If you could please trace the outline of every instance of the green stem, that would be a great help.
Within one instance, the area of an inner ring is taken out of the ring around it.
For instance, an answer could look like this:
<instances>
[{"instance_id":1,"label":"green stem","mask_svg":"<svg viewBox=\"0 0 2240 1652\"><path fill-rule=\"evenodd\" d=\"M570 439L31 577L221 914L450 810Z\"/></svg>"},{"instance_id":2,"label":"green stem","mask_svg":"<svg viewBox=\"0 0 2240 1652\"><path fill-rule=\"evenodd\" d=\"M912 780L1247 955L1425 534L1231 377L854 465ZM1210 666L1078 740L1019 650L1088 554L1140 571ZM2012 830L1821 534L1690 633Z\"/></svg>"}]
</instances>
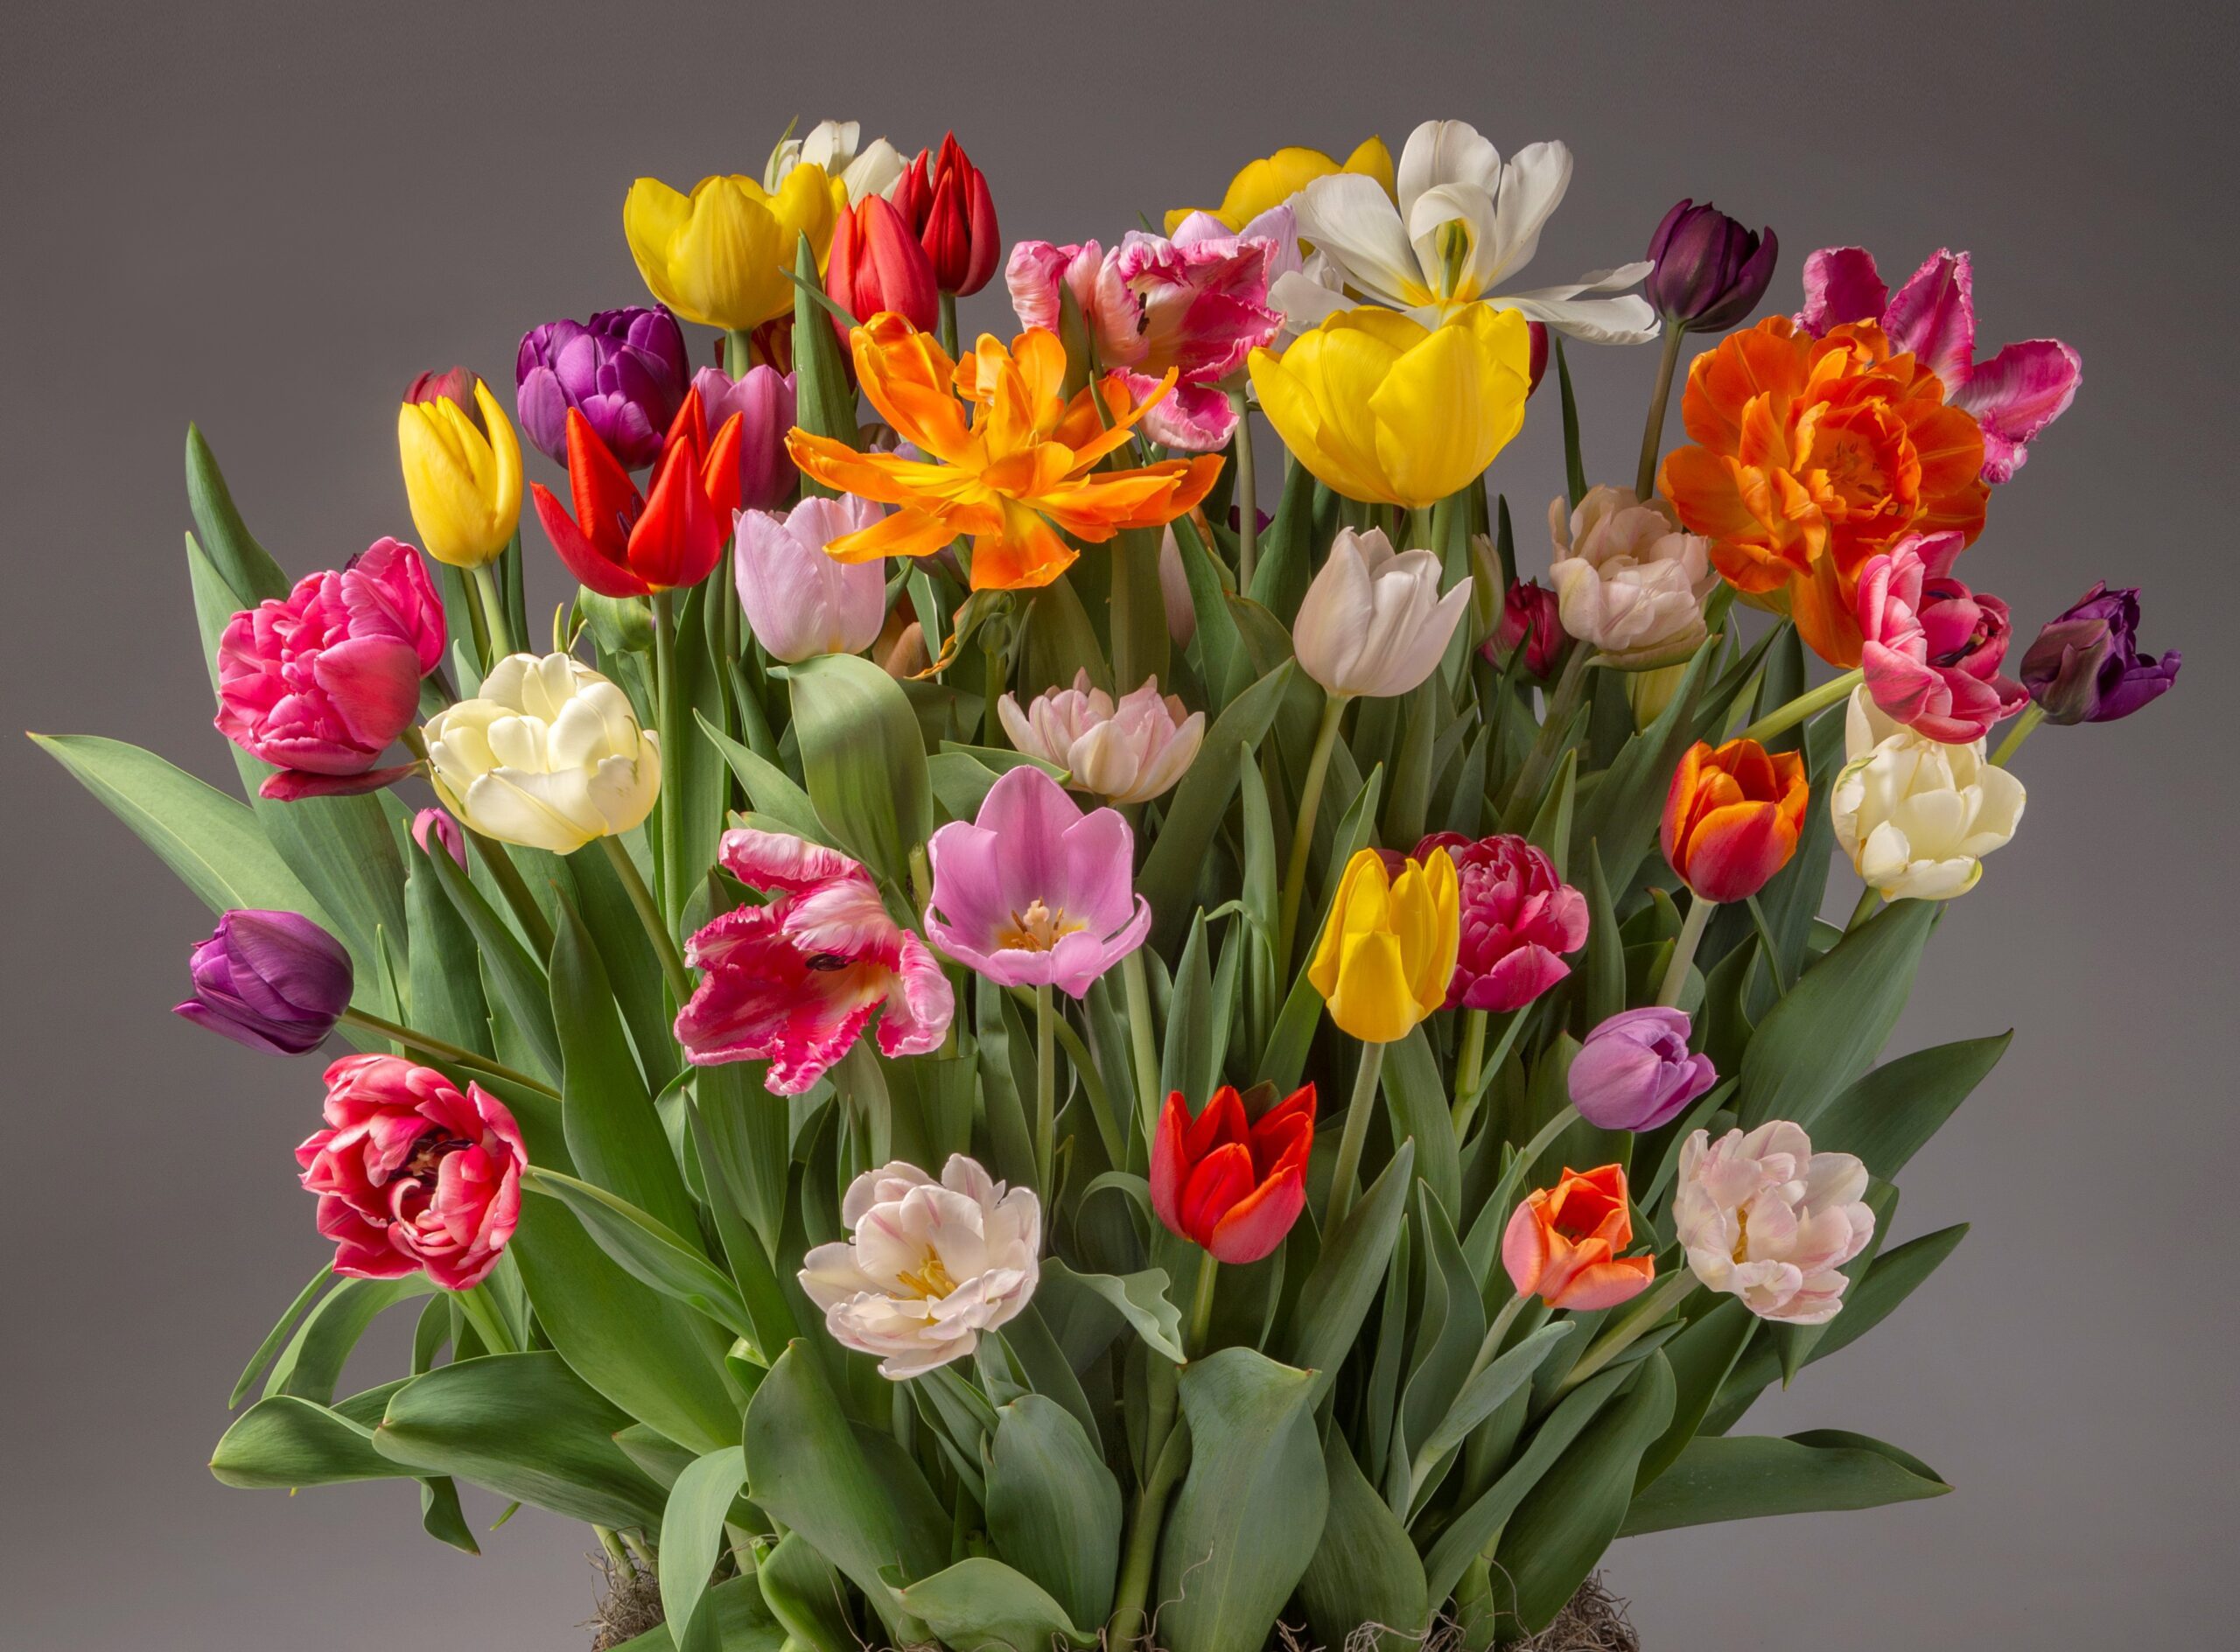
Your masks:
<instances>
[{"instance_id":1,"label":"green stem","mask_svg":"<svg viewBox=\"0 0 2240 1652\"><path fill-rule=\"evenodd\" d=\"M1661 1280L1623 1320L1610 1327L1587 1349L1555 1391L1558 1397L1592 1376L1681 1303L1697 1286L1696 1276L1684 1264Z\"/></svg>"},{"instance_id":2,"label":"green stem","mask_svg":"<svg viewBox=\"0 0 2240 1652\"><path fill-rule=\"evenodd\" d=\"M1007 665L1003 651L999 647L990 645L984 649L985 662L985 699L984 708L984 738L992 746L1003 738L999 704L1006 690Z\"/></svg>"},{"instance_id":3,"label":"green stem","mask_svg":"<svg viewBox=\"0 0 2240 1652\"><path fill-rule=\"evenodd\" d=\"M1513 1012L1494 1051L1471 1075L1471 1082L1466 1087L1458 1081L1451 1111L1458 1144L1466 1139L1471 1122L1493 1075L1498 1074L1521 1035L1530 1016L1530 1008Z\"/></svg>"},{"instance_id":4,"label":"green stem","mask_svg":"<svg viewBox=\"0 0 2240 1652\"><path fill-rule=\"evenodd\" d=\"M1638 467L1635 490L1636 499L1646 503L1654 494L1662 427L1666 418L1669 399L1685 329L1679 326L1667 323L1655 387L1649 407Z\"/></svg>"},{"instance_id":5,"label":"green stem","mask_svg":"<svg viewBox=\"0 0 2240 1652\"><path fill-rule=\"evenodd\" d=\"M939 298L938 340L944 352L954 360L958 354L959 345L956 294L942 290Z\"/></svg>"},{"instance_id":6,"label":"green stem","mask_svg":"<svg viewBox=\"0 0 2240 1652\"><path fill-rule=\"evenodd\" d=\"M752 367L752 340L750 331L742 329L730 329L726 331L724 369L727 376L736 382L746 377Z\"/></svg>"},{"instance_id":7,"label":"green stem","mask_svg":"<svg viewBox=\"0 0 2240 1652\"><path fill-rule=\"evenodd\" d=\"M633 1578L638 1576L638 1569L613 1529L594 1523L593 1529L598 1542L612 1564L625 1578Z\"/></svg>"},{"instance_id":8,"label":"green stem","mask_svg":"<svg viewBox=\"0 0 2240 1652\"><path fill-rule=\"evenodd\" d=\"M682 879L682 733L677 679L677 647L674 592L662 589L651 594L655 677L656 724L661 750L662 773L655 864L665 928L673 930L684 904Z\"/></svg>"},{"instance_id":9,"label":"green stem","mask_svg":"<svg viewBox=\"0 0 2240 1652\"><path fill-rule=\"evenodd\" d=\"M1112 1652L1127 1652L1144 1630L1144 1608L1166 1502L1189 1460L1189 1438L1186 1430L1175 1427L1175 1368L1156 1355L1150 1356L1146 1461L1152 1466L1138 1495L1115 1596L1115 1609L1108 1622L1106 1642Z\"/></svg>"},{"instance_id":10,"label":"green stem","mask_svg":"<svg viewBox=\"0 0 2240 1652\"><path fill-rule=\"evenodd\" d=\"M1993 766L2006 766L2026 738L2045 718L2044 710L2034 701L2017 719L2013 726L1999 745L1991 760Z\"/></svg>"},{"instance_id":11,"label":"green stem","mask_svg":"<svg viewBox=\"0 0 2240 1652\"><path fill-rule=\"evenodd\" d=\"M1056 1039L1054 1028L1053 988L1044 982L1034 988L1037 1034L1037 1053L1034 1149L1038 1191L1048 1209L1054 1204L1056 1190L1053 1183L1056 1073Z\"/></svg>"},{"instance_id":12,"label":"green stem","mask_svg":"<svg viewBox=\"0 0 2240 1652\"><path fill-rule=\"evenodd\" d=\"M1122 970L1133 1060L1142 1139L1147 1144L1155 1138L1160 1102L1158 1088L1160 1074L1151 997L1141 947L1124 957Z\"/></svg>"},{"instance_id":13,"label":"green stem","mask_svg":"<svg viewBox=\"0 0 2240 1652\"><path fill-rule=\"evenodd\" d=\"M1334 1170L1331 1191L1323 1228L1326 1243L1349 1210L1354 1196L1357 1174L1366 1138L1368 1123L1375 1106L1385 1046L1379 1042L1364 1045Z\"/></svg>"},{"instance_id":14,"label":"green stem","mask_svg":"<svg viewBox=\"0 0 2240 1652\"><path fill-rule=\"evenodd\" d=\"M1217 1259L1211 1251L1201 1250L1185 1348L1190 1357L1195 1359L1204 1354L1209 1334L1218 1269Z\"/></svg>"},{"instance_id":15,"label":"green stem","mask_svg":"<svg viewBox=\"0 0 2240 1652\"><path fill-rule=\"evenodd\" d=\"M1520 1151L1517 1162L1517 1171L1520 1185L1530 1181L1531 1172L1536 1161L1558 1138L1580 1118L1576 1107L1568 1103L1552 1116Z\"/></svg>"},{"instance_id":16,"label":"green stem","mask_svg":"<svg viewBox=\"0 0 2240 1652\"><path fill-rule=\"evenodd\" d=\"M1498 1312L1484 1336L1458 1393L1468 1387L1494 1359L1507 1334L1522 1309L1534 1298L1530 1294L1514 1293ZM1418 1452L1410 1467L1409 1506L1412 1509L1416 1497L1440 1460L1426 1450Z\"/></svg>"},{"instance_id":17,"label":"green stem","mask_svg":"<svg viewBox=\"0 0 2240 1652\"><path fill-rule=\"evenodd\" d=\"M514 652L504 598L499 591L489 564L482 563L471 569L471 578L476 595L481 606L490 642L492 663Z\"/></svg>"},{"instance_id":18,"label":"green stem","mask_svg":"<svg viewBox=\"0 0 2240 1652\"><path fill-rule=\"evenodd\" d=\"M1688 972L1709 920L1718 904L1695 893L1662 978L1656 1003L1662 1007L1676 1007L1684 988Z\"/></svg>"},{"instance_id":19,"label":"green stem","mask_svg":"<svg viewBox=\"0 0 2240 1652\"><path fill-rule=\"evenodd\" d=\"M1585 695L1587 667L1595 649L1583 641L1574 644L1548 702L1541 727L1510 795L1510 803L1536 808L1538 798L1557 763L1564 737Z\"/></svg>"},{"instance_id":20,"label":"green stem","mask_svg":"<svg viewBox=\"0 0 2240 1652\"><path fill-rule=\"evenodd\" d=\"M526 940L540 961L550 957L554 934L521 872L502 845L462 823L463 833L477 851L485 868L521 927Z\"/></svg>"},{"instance_id":21,"label":"green stem","mask_svg":"<svg viewBox=\"0 0 2240 1652\"><path fill-rule=\"evenodd\" d=\"M1460 1051L1452 1108L1458 1122L1458 1142L1460 1135L1460 1127L1467 1123L1467 1115L1463 1112L1465 1099L1475 1097L1481 1075L1486 1037L1490 1012L1474 1009L1466 1012L1461 1047Z\"/></svg>"},{"instance_id":22,"label":"green stem","mask_svg":"<svg viewBox=\"0 0 2240 1652\"><path fill-rule=\"evenodd\" d=\"M1331 694L1326 698L1302 788L1279 907L1278 941L1274 961L1278 979L1288 975L1320 801L1340 723L1350 696Z\"/></svg>"},{"instance_id":23,"label":"green stem","mask_svg":"<svg viewBox=\"0 0 2240 1652\"><path fill-rule=\"evenodd\" d=\"M1052 1028L1080 1081L1109 1164L1117 1168L1125 1166L1126 1140L1111 1112L1110 1099L1089 1049L1062 1012L1062 1008L1052 1019ZM1035 995L1025 987L1010 988L1014 999L1030 1012L1035 1008Z\"/></svg>"},{"instance_id":24,"label":"green stem","mask_svg":"<svg viewBox=\"0 0 2240 1652\"><path fill-rule=\"evenodd\" d=\"M1761 742L1804 721L1822 710L1846 699L1863 679L1863 669L1854 668L1778 708L1744 728L1737 738Z\"/></svg>"},{"instance_id":25,"label":"green stem","mask_svg":"<svg viewBox=\"0 0 2240 1652\"><path fill-rule=\"evenodd\" d=\"M1256 562L1258 529L1255 466L1247 394L1242 387L1229 391L1229 402L1236 417L1236 466L1234 494L1238 506L1238 550L1237 572L1239 592L1250 592Z\"/></svg>"},{"instance_id":26,"label":"green stem","mask_svg":"<svg viewBox=\"0 0 2240 1652\"><path fill-rule=\"evenodd\" d=\"M1881 900L1880 892L1872 886L1865 888L1844 927L1844 934L1850 934L1869 917Z\"/></svg>"},{"instance_id":27,"label":"green stem","mask_svg":"<svg viewBox=\"0 0 2240 1652\"><path fill-rule=\"evenodd\" d=\"M1124 694L1140 685L1145 676L1137 655L1133 617L1134 598L1128 534L1116 534L1109 543L1110 601L1110 626L1112 662L1116 690Z\"/></svg>"},{"instance_id":28,"label":"green stem","mask_svg":"<svg viewBox=\"0 0 2240 1652\"><path fill-rule=\"evenodd\" d=\"M353 1009L346 1009L339 1018L340 1022L386 1038L436 1060L478 1071L556 1099L558 1093L549 1085L469 1049L389 1020Z\"/></svg>"},{"instance_id":29,"label":"green stem","mask_svg":"<svg viewBox=\"0 0 2240 1652\"><path fill-rule=\"evenodd\" d=\"M519 1351L495 1304L487 1298L485 1285L478 1284L468 1289L454 1292L453 1297L490 1354L510 1354Z\"/></svg>"},{"instance_id":30,"label":"green stem","mask_svg":"<svg viewBox=\"0 0 2240 1652\"><path fill-rule=\"evenodd\" d=\"M653 896L620 839L611 834L601 836L599 841L649 938L676 1008L681 1009L692 995L692 984L675 941Z\"/></svg>"}]
</instances>

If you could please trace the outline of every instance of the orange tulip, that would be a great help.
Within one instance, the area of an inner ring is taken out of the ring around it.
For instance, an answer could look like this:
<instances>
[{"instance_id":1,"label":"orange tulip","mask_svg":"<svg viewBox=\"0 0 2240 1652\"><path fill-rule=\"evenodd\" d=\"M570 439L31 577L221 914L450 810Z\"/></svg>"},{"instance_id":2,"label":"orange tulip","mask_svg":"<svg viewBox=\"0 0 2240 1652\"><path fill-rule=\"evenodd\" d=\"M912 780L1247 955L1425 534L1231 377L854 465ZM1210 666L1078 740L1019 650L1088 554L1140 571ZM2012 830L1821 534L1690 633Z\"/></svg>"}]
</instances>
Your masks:
<instances>
[{"instance_id":1,"label":"orange tulip","mask_svg":"<svg viewBox=\"0 0 2240 1652\"><path fill-rule=\"evenodd\" d=\"M1700 900L1714 902L1741 900L1755 893L1789 861L1798 845L1809 792L1804 760L1797 752L1769 753L1754 740L1737 738L1715 749L1700 741L1684 755L1672 779L1659 833L1664 855L1675 872Z\"/></svg>"},{"instance_id":2,"label":"orange tulip","mask_svg":"<svg viewBox=\"0 0 2240 1652\"><path fill-rule=\"evenodd\" d=\"M1625 1170L1613 1163L1584 1173L1566 1168L1554 1188L1535 1190L1516 1208L1502 1241L1503 1264L1519 1296L1539 1295L1552 1308L1582 1310L1608 1308L1640 1294L1652 1281L1656 1266L1652 1256L1621 1256L1633 1240Z\"/></svg>"},{"instance_id":3,"label":"orange tulip","mask_svg":"<svg viewBox=\"0 0 2240 1652\"><path fill-rule=\"evenodd\" d=\"M932 337L898 314L880 313L851 331L850 342L859 382L880 416L928 458L864 452L798 428L788 435L788 452L803 473L835 489L900 508L875 525L833 542L826 550L842 561L934 555L961 535L972 536L971 584L975 590L1032 589L1047 585L1078 557L1059 530L1087 542L1103 542L1121 529L1162 527L1194 508L1212 486L1223 461L1210 456L1121 470L1096 470L1098 463L1130 442L1134 424L1175 382L1171 370L1153 396L1136 406L1116 378L1102 382L1110 429L1087 389L1065 399L1066 351L1055 334L1036 327L1021 332L1008 350L992 335L982 334L973 353L954 364Z\"/></svg>"},{"instance_id":4,"label":"orange tulip","mask_svg":"<svg viewBox=\"0 0 2240 1652\"><path fill-rule=\"evenodd\" d=\"M1802 639L1832 665L1857 665L1863 644L1856 613L1857 579L1865 563L1906 535L1958 529L1971 542L1983 528L1989 487L1980 480L1984 442L1974 417L1945 402L1944 386L1913 354L1894 354L1888 338L1872 322L1838 326L1816 340L1775 315L1694 360L1683 399L1684 424L1694 443L1666 456L1658 483L1690 531L1712 538L1712 563L1741 593L1778 599L1784 592Z\"/></svg>"}]
</instances>

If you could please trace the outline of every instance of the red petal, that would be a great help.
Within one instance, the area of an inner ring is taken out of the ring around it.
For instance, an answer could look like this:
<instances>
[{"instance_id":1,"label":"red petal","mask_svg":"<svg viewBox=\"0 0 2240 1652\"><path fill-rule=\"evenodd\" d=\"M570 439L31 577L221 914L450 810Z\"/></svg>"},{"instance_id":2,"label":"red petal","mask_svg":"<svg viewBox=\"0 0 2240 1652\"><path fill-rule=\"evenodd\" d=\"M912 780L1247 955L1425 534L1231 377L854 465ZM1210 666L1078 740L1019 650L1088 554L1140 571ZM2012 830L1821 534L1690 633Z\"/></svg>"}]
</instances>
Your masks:
<instances>
[{"instance_id":1,"label":"red petal","mask_svg":"<svg viewBox=\"0 0 2240 1652\"><path fill-rule=\"evenodd\" d=\"M550 491L540 483L531 483L531 497L540 520L562 563L579 583L599 595L613 598L644 596L650 588L619 560L611 560L603 548L584 536Z\"/></svg>"}]
</instances>

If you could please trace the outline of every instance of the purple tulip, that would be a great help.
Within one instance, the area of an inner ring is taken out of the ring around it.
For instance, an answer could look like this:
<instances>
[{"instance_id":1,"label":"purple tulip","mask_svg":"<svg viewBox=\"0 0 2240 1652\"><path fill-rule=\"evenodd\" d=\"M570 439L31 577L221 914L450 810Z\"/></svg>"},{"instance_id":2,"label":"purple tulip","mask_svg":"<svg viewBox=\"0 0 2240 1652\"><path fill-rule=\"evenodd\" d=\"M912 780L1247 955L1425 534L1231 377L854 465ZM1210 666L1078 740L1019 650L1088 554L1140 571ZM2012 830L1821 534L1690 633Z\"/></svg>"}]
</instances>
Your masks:
<instances>
[{"instance_id":1,"label":"purple tulip","mask_svg":"<svg viewBox=\"0 0 2240 1652\"><path fill-rule=\"evenodd\" d=\"M1770 227L1754 234L1707 202L1700 206L1684 198L1665 216L1654 234L1646 255L1656 265L1643 284L1645 297L1668 326L1698 332L1723 332L1744 319L1763 298L1776 264L1778 241Z\"/></svg>"},{"instance_id":2,"label":"purple tulip","mask_svg":"<svg viewBox=\"0 0 2240 1652\"><path fill-rule=\"evenodd\" d=\"M565 318L534 328L521 341L516 360L517 409L523 434L556 463L566 464L566 412L579 410L600 440L626 469L643 468L660 456L666 430L683 402L688 362L684 340L676 318L665 308L633 307L595 313L583 325Z\"/></svg>"},{"instance_id":3,"label":"purple tulip","mask_svg":"<svg viewBox=\"0 0 2240 1652\"><path fill-rule=\"evenodd\" d=\"M212 936L192 949L190 962L194 997L176 1006L173 1012L248 1047L274 1054L301 1054L316 1047L326 1038L353 996L353 964L340 942L318 925L294 912L248 909L225 912Z\"/></svg>"},{"instance_id":4,"label":"purple tulip","mask_svg":"<svg viewBox=\"0 0 2240 1652\"><path fill-rule=\"evenodd\" d=\"M2082 599L2046 626L2024 655L2020 669L2023 682L2048 720L2060 724L2113 721L2132 714L2173 687L2181 663L2181 653L2173 648L2158 658L2140 654L2135 640L2140 609L2136 588L2109 589L2104 581L2096 583Z\"/></svg>"},{"instance_id":5,"label":"purple tulip","mask_svg":"<svg viewBox=\"0 0 2240 1652\"><path fill-rule=\"evenodd\" d=\"M1713 1085L1717 1074L1709 1056L1690 1052L1690 1019L1683 1011L1666 1007L1645 1007L1620 1012L1603 1021L1590 1032L1568 1072L1568 1094L1583 1118L1600 1128L1639 1132L1653 1130L1674 1118Z\"/></svg>"},{"instance_id":6,"label":"purple tulip","mask_svg":"<svg viewBox=\"0 0 2240 1652\"><path fill-rule=\"evenodd\" d=\"M738 508L749 511L777 511L794 497L799 477L785 446L787 432L795 421L796 389L794 374L757 365L736 382L718 368L704 368L692 376L691 388L699 393L710 433L719 431L733 413L743 416L739 454L740 488Z\"/></svg>"}]
</instances>

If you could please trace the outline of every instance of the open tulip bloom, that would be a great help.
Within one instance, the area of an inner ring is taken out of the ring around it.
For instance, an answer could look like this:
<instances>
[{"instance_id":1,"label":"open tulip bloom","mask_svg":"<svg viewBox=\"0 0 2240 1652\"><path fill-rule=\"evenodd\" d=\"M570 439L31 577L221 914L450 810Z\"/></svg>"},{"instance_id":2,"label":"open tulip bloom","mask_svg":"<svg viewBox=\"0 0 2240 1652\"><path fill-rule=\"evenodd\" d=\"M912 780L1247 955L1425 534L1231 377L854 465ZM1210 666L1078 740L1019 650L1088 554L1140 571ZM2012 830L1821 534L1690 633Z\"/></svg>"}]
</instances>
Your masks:
<instances>
[{"instance_id":1,"label":"open tulip bloom","mask_svg":"<svg viewBox=\"0 0 2240 1652\"><path fill-rule=\"evenodd\" d=\"M248 808L156 756L94 737L38 738L220 914L180 946L179 1019L284 1060L345 1040L358 1052L298 1076L293 1130L234 1118L250 1172L301 1178L304 1242L332 1260L252 1362L213 1471L247 1488L411 1478L430 1535L472 1550L458 1482L582 1521L659 1586L668 1624L631 1646L767 1652L775 1622L804 1644L1239 1652L1376 1633L1508 1644L1547 1627L1612 1534L1935 1496L1950 1488L1914 1456L1848 1432L1810 1365L1902 1306L1962 1237L1896 1215L1905 1163L1989 1068L1995 1040L1937 1046L1876 1070L1927 944L2022 822L2024 765L2173 690L2181 655L2140 649L2138 592L2099 583L2065 613L2016 615L2002 497L2068 458L2055 422L2080 382L2076 352L2040 339L1976 359L1968 257L1941 252L1893 295L1860 250L1822 250L1783 282L1775 239L1690 198L1628 238L1652 259L1550 288L1520 284L1572 170L1557 142L1506 153L1454 120L1337 154L1293 145L1206 165L1157 230L1082 200L1074 241L1040 240L952 134L909 150L831 120L682 192L639 179L617 229L645 281L581 323L525 315L477 351L514 360L521 431L469 368L422 374L399 408L386 537L284 572L250 534L201 435L188 437L193 607ZM1640 471L1611 480L1520 443L1540 364L1568 339L1621 346L1662 332L1662 352L1614 349L1593 383L1632 374L1646 417ZM334 1392L371 1320L411 1300L416 1356ZM956 301L1000 279L1020 329L958 340ZM1824 1423L1781 1438L1753 1410L1777 1382ZM1508 501L1553 500L1544 552L1516 539Z\"/></svg>"}]
</instances>

